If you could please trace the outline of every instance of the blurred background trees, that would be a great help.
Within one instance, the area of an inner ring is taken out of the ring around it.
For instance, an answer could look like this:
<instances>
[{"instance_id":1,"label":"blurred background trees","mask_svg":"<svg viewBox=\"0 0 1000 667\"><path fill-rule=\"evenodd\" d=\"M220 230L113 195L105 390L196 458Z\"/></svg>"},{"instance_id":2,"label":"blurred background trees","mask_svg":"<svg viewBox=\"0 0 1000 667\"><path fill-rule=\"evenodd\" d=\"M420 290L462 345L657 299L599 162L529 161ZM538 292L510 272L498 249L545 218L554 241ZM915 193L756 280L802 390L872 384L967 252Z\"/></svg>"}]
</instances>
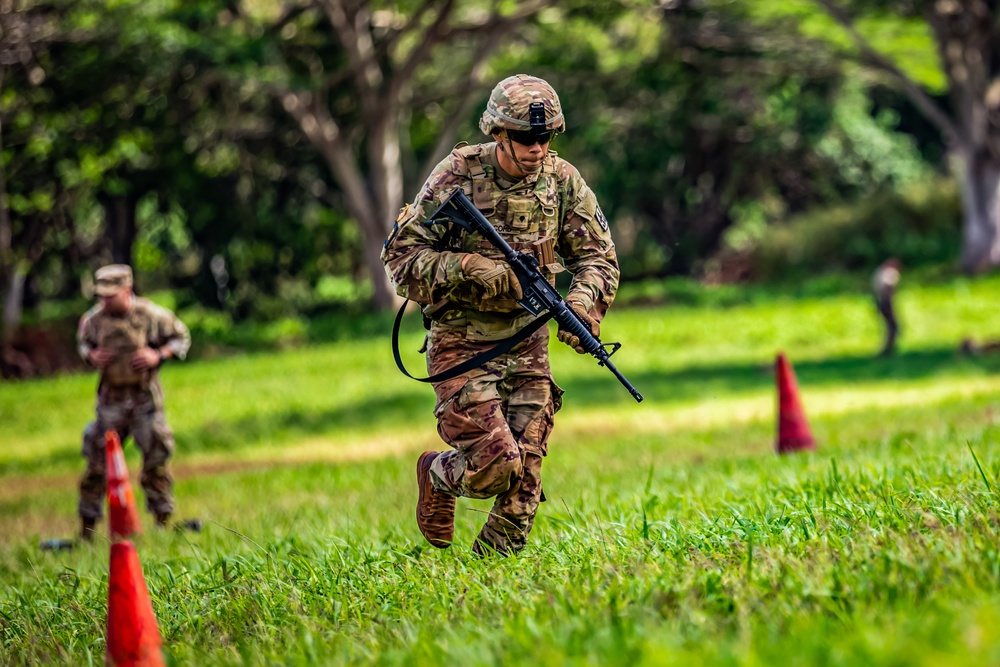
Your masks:
<instances>
[{"instance_id":1,"label":"blurred background trees","mask_svg":"<svg viewBox=\"0 0 1000 667\"><path fill-rule=\"evenodd\" d=\"M530 0L146 0L0 0L0 271L4 337L14 336L23 320L76 311L87 297L92 269L113 260L135 264L141 290L154 291L208 326L384 308L394 300L377 255L398 208L414 196L427 172L458 140L481 141L476 120L495 80L519 71L537 73L556 85L567 112L568 130L552 146L581 169L613 224L626 279L687 275L710 281L788 278L800 271L870 268L890 254L908 263L961 261L966 270L985 270L1000 261L1000 151L995 144L1000 100L994 39L996 4L982 0L904 0L876 5L846 0L661 0Z\"/></svg>"}]
</instances>

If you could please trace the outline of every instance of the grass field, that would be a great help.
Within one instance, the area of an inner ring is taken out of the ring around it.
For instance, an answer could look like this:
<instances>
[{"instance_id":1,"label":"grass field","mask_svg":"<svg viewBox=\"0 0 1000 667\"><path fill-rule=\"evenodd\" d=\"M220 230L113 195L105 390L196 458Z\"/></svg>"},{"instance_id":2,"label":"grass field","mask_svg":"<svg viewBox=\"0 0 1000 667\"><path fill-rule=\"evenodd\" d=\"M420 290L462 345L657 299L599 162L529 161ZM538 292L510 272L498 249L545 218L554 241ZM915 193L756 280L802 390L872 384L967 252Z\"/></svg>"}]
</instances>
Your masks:
<instances>
[{"instance_id":1,"label":"grass field","mask_svg":"<svg viewBox=\"0 0 1000 667\"><path fill-rule=\"evenodd\" d=\"M860 293L798 298L771 292L728 307L663 306L612 311L603 337L625 343L615 361L647 399L637 406L608 373L561 346L552 348L556 379L567 391L545 466L546 502L524 553L507 561L473 559L468 548L491 503L459 501L455 547L441 552L424 544L414 524L414 460L424 448L437 447L430 389L401 377L392 365L387 334L304 348L171 365L163 371L169 415L177 437L178 515L206 520L202 534L155 532L147 516L138 547L171 664L630 665L960 665L1000 663L1000 425L1000 358L962 358L954 353L963 335L1000 335L1000 278L907 284L899 302L905 332L899 357L875 361L880 334L868 299ZM80 470L79 435L92 410L95 377L84 375L0 386L0 664L102 664L108 549L106 542L60 554L39 552L38 540L75 531L75 483ZM774 394L771 366L776 351L785 350L795 366L819 449L815 454L781 458L773 454ZM404 341L410 365L419 368L419 330L412 328ZM131 445L127 453L133 471L139 461Z\"/></svg>"}]
</instances>

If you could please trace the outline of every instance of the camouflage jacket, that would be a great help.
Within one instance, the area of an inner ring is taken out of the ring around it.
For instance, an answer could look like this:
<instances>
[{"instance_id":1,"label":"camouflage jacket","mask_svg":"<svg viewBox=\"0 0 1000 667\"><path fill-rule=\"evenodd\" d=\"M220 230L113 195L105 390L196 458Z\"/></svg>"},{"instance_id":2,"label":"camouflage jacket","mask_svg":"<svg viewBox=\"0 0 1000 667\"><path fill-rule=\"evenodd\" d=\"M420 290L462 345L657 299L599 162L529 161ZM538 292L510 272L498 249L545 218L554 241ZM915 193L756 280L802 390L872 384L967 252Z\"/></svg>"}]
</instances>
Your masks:
<instances>
[{"instance_id":1,"label":"camouflage jacket","mask_svg":"<svg viewBox=\"0 0 1000 667\"><path fill-rule=\"evenodd\" d=\"M429 176L415 202L403 208L381 254L387 271L399 294L423 305L425 313L441 325L466 329L467 339L486 341L509 337L533 318L511 298L502 296L484 300L475 285L465 280L460 264L465 253L477 253L500 261L503 255L477 234L470 234L455 225L424 225L457 186L461 188L514 249L534 254L551 281L565 268L574 275L566 298L580 302L598 322L604 317L618 289L619 267L609 228L595 196L575 167L550 150L539 172L532 174L505 190L498 185L489 158L496 149L495 142L472 146L460 144Z\"/></svg>"},{"instance_id":2,"label":"camouflage jacket","mask_svg":"<svg viewBox=\"0 0 1000 667\"><path fill-rule=\"evenodd\" d=\"M133 297L132 308L123 316L115 316L105 312L100 304L89 310L80 320L77 337L79 355L89 364L89 352L99 348L108 349L115 353L113 360L101 373L101 386L131 386L148 387L157 380L157 368L140 371L132 370L131 360L135 351L145 347L161 348L168 347L175 357L183 359L189 350L191 341L188 329L172 312L140 297Z\"/></svg>"}]
</instances>

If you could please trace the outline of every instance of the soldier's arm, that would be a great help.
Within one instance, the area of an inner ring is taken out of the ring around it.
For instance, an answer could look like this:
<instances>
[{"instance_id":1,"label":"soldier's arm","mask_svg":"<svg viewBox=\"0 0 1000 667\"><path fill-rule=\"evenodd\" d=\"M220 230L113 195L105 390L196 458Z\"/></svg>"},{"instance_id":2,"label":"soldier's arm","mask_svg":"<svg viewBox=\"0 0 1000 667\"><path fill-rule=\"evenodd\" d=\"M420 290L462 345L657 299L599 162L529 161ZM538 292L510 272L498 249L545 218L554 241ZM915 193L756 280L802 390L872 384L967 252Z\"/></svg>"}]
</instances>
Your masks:
<instances>
[{"instance_id":1,"label":"soldier's arm","mask_svg":"<svg viewBox=\"0 0 1000 667\"><path fill-rule=\"evenodd\" d=\"M463 281L462 260L466 254L437 249L448 230L443 224L429 227L424 224L439 207L455 187L460 186L464 178L464 159L454 152L437 166L428 178L415 201L403 208L384 247L381 255L388 275L399 295L424 305L435 303L450 288Z\"/></svg>"},{"instance_id":2,"label":"soldier's arm","mask_svg":"<svg viewBox=\"0 0 1000 667\"><path fill-rule=\"evenodd\" d=\"M561 161L559 172L566 185L566 196L563 202L562 220L556 249L573 278L566 299L580 303L596 321L601 322L616 295L620 275L617 257L607 221L600 209L596 197L577 170L568 163Z\"/></svg>"},{"instance_id":3,"label":"soldier's arm","mask_svg":"<svg viewBox=\"0 0 1000 667\"><path fill-rule=\"evenodd\" d=\"M185 359L191 344L190 332L186 326L173 312L157 306L154 310L154 335L150 337L149 345L158 351L163 359L174 358Z\"/></svg>"},{"instance_id":4,"label":"soldier's arm","mask_svg":"<svg viewBox=\"0 0 1000 667\"><path fill-rule=\"evenodd\" d=\"M96 336L92 322L93 308L80 318L77 333L77 350L79 355L88 366L92 367L96 367L91 357L91 353L95 351L98 347Z\"/></svg>"}]
</instances>

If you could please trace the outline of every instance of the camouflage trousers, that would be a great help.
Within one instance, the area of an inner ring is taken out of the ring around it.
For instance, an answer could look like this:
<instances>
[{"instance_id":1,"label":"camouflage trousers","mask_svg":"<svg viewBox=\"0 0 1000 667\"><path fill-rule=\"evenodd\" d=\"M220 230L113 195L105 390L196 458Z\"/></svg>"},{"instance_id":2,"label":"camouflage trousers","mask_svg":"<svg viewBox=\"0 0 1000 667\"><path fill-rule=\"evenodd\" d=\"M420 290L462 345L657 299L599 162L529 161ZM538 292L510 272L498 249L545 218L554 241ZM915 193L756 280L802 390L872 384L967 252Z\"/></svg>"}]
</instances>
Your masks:
<instances>
[{"instance_id":1,"label":"camouflage trousers","mask_svg":"<svg viewBox=\"0 0 1000 667\"><path fill-rule=\"evenodd\" d=\"M430 471L435 488L452 495L474 498L497 497L478 540L504 554L521 550L532 527L536 511L542 496L541 469L555 413L561 405L562 390L552 380L548 357L548 328L544 327L507 353L454 379L435 384L438 431L443 440L454 449L434 459ZM464 331L435 326L431 330L428 348L428 369L433 375L455 365L496 344L466 340Z\"/></svg>"},{"instance_id":2,"label":"camouflage trousers","mask_svg":"<svg viewBox=\"0 0 1000 667\"><path fill-rule=\"evenodd\" d=\"M78 512L81 517L96 520L102 516L106 491L106 472L105 431L116 430L123 443L130 434L143 455L141 483L145 493L148 510L156 515L173 513L173 478L167 463L174 450L173 435L165 420L161 389L155 384L148 389L133 387L102 387L99 392L95 421L88 424L83 433L82 453L88 464L80 483L80 497Z\"/></svg>"}]
</instances>

